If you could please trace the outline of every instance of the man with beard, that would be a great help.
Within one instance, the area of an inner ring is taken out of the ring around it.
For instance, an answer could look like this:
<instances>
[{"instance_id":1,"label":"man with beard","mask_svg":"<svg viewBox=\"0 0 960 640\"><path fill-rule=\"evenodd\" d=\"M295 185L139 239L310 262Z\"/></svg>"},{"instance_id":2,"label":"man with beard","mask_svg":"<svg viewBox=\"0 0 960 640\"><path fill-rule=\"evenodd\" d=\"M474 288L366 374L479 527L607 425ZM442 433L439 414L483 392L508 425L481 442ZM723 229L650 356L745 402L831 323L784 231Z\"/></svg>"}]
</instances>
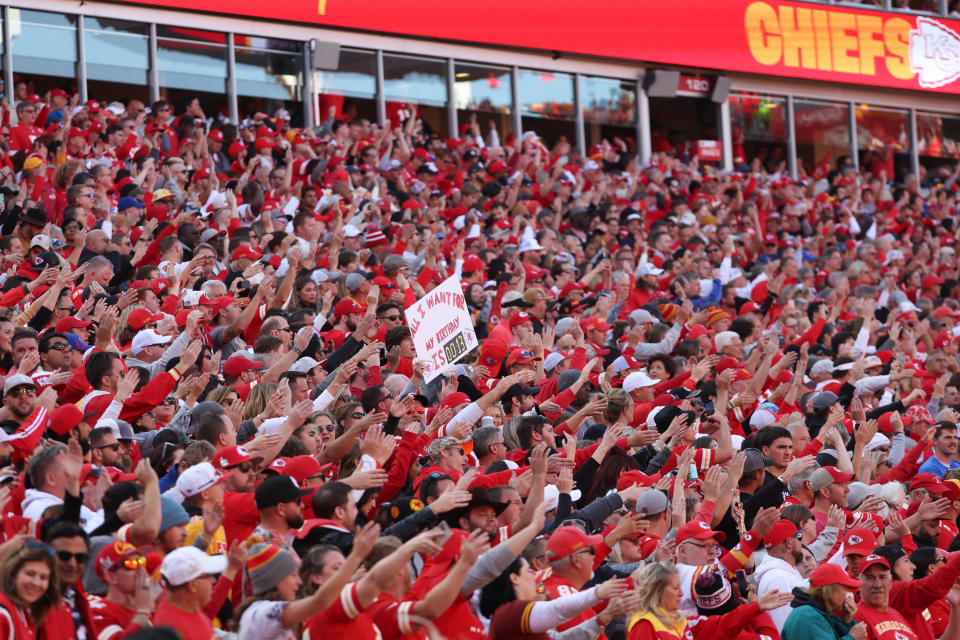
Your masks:
<instances>
[{"instance_id":1,"label":"man with beard","mask_svg":"<svg viewBox=\"0 0 960 640\"><path fill-rule=\"evenodd\" d=\"M7 418L15 422L20 426L24 425L33 412L37 399L37 392L36 385L31 378L22 374L16 374L7 378L4 383L4 390L3 405L8 411Z\"/></svg>"},{"instance_id":2,"label":"man with beard","mask_svg":"<svg viewBox=\"0 0 960 640\"><path fill-rule=\"evenodd\" d=\"M260 515L260 523L251 535L261 538L268 543L288 551L297 557L292 545L295 530L303 526L302 497L311 493L313 489L300 489L291 477L282 475L266 478L255 491L255 502Z\"/></svg>"},{"instance_id":3,"label":"man with beard","mask_svg":"<svg viewBox=\"0 0 960 640\"><path fill-rule=\"evenodd\" d=\"M790 593L794 587L809 587L809 581L803 578L796 567L802 559L802 547L797 528L790 520L781 519L777 521L770 532L764 538L767 555L757 568L756 575L758 583L757 594L759 598L770 591L777 590ZM791 611L790 604L768 611L778 630L781 630Z\"/></svg>"}]
</instances>

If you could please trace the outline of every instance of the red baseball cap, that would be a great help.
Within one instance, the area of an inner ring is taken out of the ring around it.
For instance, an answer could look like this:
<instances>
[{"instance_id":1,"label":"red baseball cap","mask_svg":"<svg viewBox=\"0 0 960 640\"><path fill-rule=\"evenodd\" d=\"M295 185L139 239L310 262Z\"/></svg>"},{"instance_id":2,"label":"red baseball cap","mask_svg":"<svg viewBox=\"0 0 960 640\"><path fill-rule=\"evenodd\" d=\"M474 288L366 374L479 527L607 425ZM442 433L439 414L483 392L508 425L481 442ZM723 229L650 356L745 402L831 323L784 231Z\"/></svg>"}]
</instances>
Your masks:
<instances>
[{"instance_id":1,"label":"red baseball cap","mask_svg":"<svg viewBox=\"0 0 960 640\"><path fill-rule=\"evenodd\" d=\"M471 402L470 397L465 393L457 391L446 395L440 405L440 408L446 408L448 407L453 408L463 404Z\"/></svg>"},{"instance_id":2,"label":"red baseball cap","mask_svg":"<svg viewBox=\"0 0 960 640\"><path fill-rule=\"evenodd\" d=\"M585 331L595 330L602 331L607 331L611 329L613 325L608 324L602 321L602 319L597 316L590 316L580 320L581 328Z\"/></svg>"},{"instance_id":3,"label":"red baseball cap","mask_svg":"<svg viewBox=\"0 0 960 640\"><path fill-rule=\"evenodd\" d=\"M465 257L461 270L464 273L470 273L476 271L486 271L487 267L483 260L477 256L473 255L469 255Z\"/></svg>"},{"instance_id":4,"label":"red baseball cap","mask_svg":"<svg viewBox=\"0 0 960 640\"><path fill-rule=\"evenodd\" d=\"M850 577L843 568L834 563L826 562L815 569L811 574L809 578L810 587L820 587L834 584L838 584L853 589L859 588L863 583Z\"/></svg>"},{"instance_id":5,"label":"red baseball cap","mask_svg":"<svg viewBox=\"0 0 960 640\"><path fill-rule=\"evenodd\" d=\"M299 485L308 479L321 474L327 469L331 467L332 463L322 465L313 457L309 455L301 455L292 457L277 459L267 468L282 475L291 476Z\"/></svg>"},{"instance_id":6,"label":"red baseball cap","mask_svg":"<svg viewBox=\"0 0 960 640\"><path fill-rule=\"evenodd\" d=\"M691 327L687 335L687 339L697 339L702 336L707 335L713 335L715 332L712 330L708 329L702 325L697 324Z\"/></svg>"},{"instance_id":7,"label":"red baseball cap","mask_svg":"<svg viewBox=\"0 0 960 640\"><path fill-rule=\"evenodd\" d=\"M960 500L960 480L954 479L944 480L943 483L946 489L946 497L952 501Z\"/></svg>"},{"instance_id":8,"label":"red baseball cap","mask_svg":"<svg viewBox=\"0 0 960 640\"><path fill-rule=\"evenodd\" d=\"M254 248L246 243L235 248L231 255L231 260L247 259L254 260L260 259L263 255L263 250L259 248Z\"/></svg>"},{"instance_id":9,"label":"red baseball cap","mask_svg":"<svg viewBox=\"0 0 960 640\"><path fill-rule=\"evenodd\" d=\"M218 129L212 129L207 135L207 139L217 142L224 142L224 135L222 130Z\"/></svg>"},{"instance_id":10,"label":"red baseball cap","mask_svg":"<svg viewBox=\"0 0 960 640\"><path fill-rule=\"evenodd\" d=\"M764 537L763 541L767 548L771 548L780 544L793 537L797 534L798 530L795 524L789 520L781 519L775 523L770 532Z\"/></svg>"},{"instance_id":11,"label":"red baseball cap","mask_svg":"<svg viewBox=\"0 0 960 640\"><path fill-rule=\"evenodd\" d=\"M167 279L163 278L157 278L150 281L149 285L154 294L159 297L168 289L170 288L171 284Z\"/></svg>"},{"instance_id":12,"label":"red baseball cap","mask_svg":"<svg viewBox=\"0 0 960 640\"><path fill-rule=\"evenodd\" d=\"M943 284L945 282L944 278L934 275L927 275L922 278L921 283L921 288L925 289L928 288Z\"/></svg>"},{"instance_id":13,"label":"red baseball cap","mask_svg":"<svg viewBox=\"0 0 960 640\"><path fill-rule=\"evenodd\" d=\"M55 325L55 332L60 333L64 333L76 328L88 328L92 323L88 321L83 321L73 316L69 316L62 319Z\"/></svg>"},{"instance_id":14,"label":"red baseball cap","mask_svg":"<svg viewBox=\"0 0 960 640\"><path fill-rule=\"evenodd\" d=\"M716 366L716 371L718 374L730 368L739 369L743 368L743 363L732 357L726 356L719 359Z\"/></svg>"},{"instance_id":15,"label":"red baseball cap","mask_svg":"<svg viewBox=\"0 0 960 640\"><path fill-rule=\"evenodd\" d=\"M247 462L254 464L262 461L263 457L251 457L246 448L241 445L233 446L222 449L215 454L212 463L217 469L228 469L234 466Z\"/></svg>"},{"instance_id":16,"label":"red baseball cap","mask_svg":"<svg viewBox=\"0 0 960 640\"><path fill-rule=\"evenodd\" d=\"M534 353L530 351L526 351L522 349L515 349L510 351L506 358L505 367L508 368L517 364L527 364L536 360L536 357Z\"/></svg>"},{"instance_id":17,"label":"red baseball cap","mask_svg":"<svg viewBox=\"0 0 960 640\"><path fill-rule=\"evenodd\" d=\"M551 560L558 560L569 556L585 548L591 548L599 544L603 539L603 535L587 535L583 530L576 526L563 526L554 531L549 537L547 549L551 554Z\"/></svg>"},{"instance_id":18,"label":"red baseball cap","mask_svg":"<svg viewBox=\"0 0 960 640\"><path fill-rule=\"evenodd\" d=\"M95 567L96 574L103 580L105 574L117 567L123 560L132 555L140 555L138 549L130 543L119 540L113 540L101 549L96 558Z\"/></svg>"},{"instance_id":19,"label":"red baseball cap","mask_svg":"<svg viewBox=\"0 0 960 640\"><path fill-rule=\"evenodd\" d=\"M77 425L84 420L84 415L82 410L73 403L67 403L58 407L51 412L48 428L58 435L62 436L67 434L69 430Z\"/></svg>"},{"instance_id":20,"label":"red baseball cap","mask_svg":"<svg viewBox=\"0 0 960 640\"><path fill-rule=\"evenodd\" d=\"M859 573L861 574L865 573L867 569L873 566L878 565L889 570L890 566L886 558L876 554L871 553L862 559L859 564Z\"/></svg>"},{"instance_id":21,"label":"red baseball cap","mask_svg":"<svg viewBox=\"0 0 960 640\"><path fill-rule=\"evenodd\" d=\"M223 366L223 370L224 374L230 377L238 377L243 371L250 370L258 370L262 368L263 364L259 362L251 360L241 355L234 355L227 359Z\"/></svg>"},{"instance_id":22,"label":"red baseball cap","mask_svg":"<svg viewBox=\"0 0 960 640\"><path fill-rule=\"evenodd\" d=\"M940 495L946 493L948 489L938 477L931 473L918 473L910 480L909 484L910 492L919 489L924 489L933 494Z\"/></svg>"},{"instance_id":23,"label":"red baseball cap","mask_svg":"<svg viewBox=\"0 0 960 640\"><path fill-rule=\"evenodd\" d=\"M725 532L712 530L708 524L700 520L696 520L687 523L678 529L676 536L676 544L680 544L688 539L697 539L701 540L711 538L716 538L719 542L723 542L726 538Z\"/></svg>"},{"instance_id":24,"label":"red baseball cap","mask_svg":"<svg viewBox=\"0 0 960 640\"><path fill-rule=\"evenodd\" d=\"M357 304L357 302L350 298L344 298L335 305L333 311L334 317L338 319L343 316L352 313L363 313L364 310Z\"/></svg>"},{"instance_id":25,"label":"red baseball cap","mask_svg":"<svg viewBox=\"0 0 960 640\"><path fill-rule=\"evenodd\" d=\"M660 474L648 475L636 470L632 470L622 473L617 482L617 492L633 486L652 486L660 480Z\"/></svg>"},{"instance_id":26,"label":"red baseball cap","mask_svg":"<svg viewBox=\"0 0 960 640\"><path fill-rule=\"evenodd\" d=\"M493 378L498 376L503 358L507 355L509 348L505 341L494 338L488 338L483 341L480 348L479 360L478 364L487 368Z\"/></svg>"},{"instance_id":27,"label":"red baseball cap","mask_svg":"<svg viewBox=\"0 0 960 640\"><path fill-rule=\"evenodd\" d=\"M532 323L535 317L525 312L521 311L512 316L509 322L509 326L512 328L517 326L528 322Z\"/></svg>"},{"instance_id":28,"label":"red baseball cap","mask_svg":"<svg viewBox=\"0 0 960 640\"><path fill-rule=\"evenodd\" d=\"M127 323L130 328L138 331L151 322L157 322L163 318L165 314L159 313L154 314L144 308L139 308L131 312L128 317Z\"/></svg>"},{"instance_id":29,"label":"red baseball cap","mask_svg":"<svg viewBox=\"0 0 960 640\"><path fill-rule=\"evenodd\" d=\"M844 557L853 554L865 556L870 554L877 547L877 540L875 534L866 528L858 527L850 529L845 535L843 539L844 548L843 553Z\"/></svg>"}]
</instances>

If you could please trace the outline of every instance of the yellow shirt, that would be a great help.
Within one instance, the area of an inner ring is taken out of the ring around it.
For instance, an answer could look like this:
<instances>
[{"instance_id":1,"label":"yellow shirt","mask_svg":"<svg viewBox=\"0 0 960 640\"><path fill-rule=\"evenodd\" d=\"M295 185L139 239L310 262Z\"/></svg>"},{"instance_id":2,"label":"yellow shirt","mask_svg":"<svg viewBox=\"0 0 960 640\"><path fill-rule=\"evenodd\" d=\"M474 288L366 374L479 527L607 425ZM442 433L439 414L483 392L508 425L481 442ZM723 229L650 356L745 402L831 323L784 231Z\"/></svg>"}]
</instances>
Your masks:
<instances>
[{"instance_id":1,"label":"yellow shirt","mask_svg":"<svg viewBox=\"0 0 960 640\"><path fill-rule=\"evenodd\" d=\"M219 555L226 554L228 549L224 528L221 525L215 532L212 540L206 549L207 555ZM193 545L198 536L203 532L203 520L201 516L193 516L186 526L187 536L184 546L189 546Z\"/></svg>"}]
</instances>

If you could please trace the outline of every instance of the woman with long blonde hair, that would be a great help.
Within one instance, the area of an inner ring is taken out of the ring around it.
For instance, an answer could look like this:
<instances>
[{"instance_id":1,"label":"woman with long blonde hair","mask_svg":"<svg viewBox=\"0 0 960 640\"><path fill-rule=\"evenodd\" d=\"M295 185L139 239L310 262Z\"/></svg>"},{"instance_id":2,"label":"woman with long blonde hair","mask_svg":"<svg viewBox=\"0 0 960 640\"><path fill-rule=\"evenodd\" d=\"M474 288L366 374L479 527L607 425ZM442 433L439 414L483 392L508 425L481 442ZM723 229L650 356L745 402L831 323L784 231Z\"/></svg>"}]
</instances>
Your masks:
<instances>
[{"instance_id":1,"label":"woman with long blonde hair","mask_svg":"<svg viewBox=\"0 0 960 640\"><path fill-rule=\"evenodd\" d=\"M679 574L675 565L669 562L654 562L643 567L632 576L642 607L627 621L628 640L655 640L683 639L686 630L687 618L681 608L683 596Z\"/></svg>"}]
</instances>

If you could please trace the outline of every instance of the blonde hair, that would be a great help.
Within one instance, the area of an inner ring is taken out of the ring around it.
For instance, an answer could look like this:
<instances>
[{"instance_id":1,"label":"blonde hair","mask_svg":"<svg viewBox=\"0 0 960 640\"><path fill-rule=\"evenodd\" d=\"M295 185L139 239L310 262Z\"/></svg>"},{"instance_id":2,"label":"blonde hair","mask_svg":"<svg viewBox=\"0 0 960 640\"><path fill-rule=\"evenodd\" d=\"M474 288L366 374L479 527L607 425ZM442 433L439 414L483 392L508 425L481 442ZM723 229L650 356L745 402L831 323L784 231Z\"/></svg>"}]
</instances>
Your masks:
<instances>
[{"instance_id":1,"label":"blonde hair","mask_svg":"<svg viewBox=\"0 0 960 640\"><path fill-rule=\"evenodd\" d=\"M646 565L633 575L633 580L642 604L638 612L640 616L648 612L667 626L674 627L680 624L685 618L683 612L665 612L661 606L662 596L670 578L678 573L676 566L669 562L655 562Z\"/></svg>"},{"instance_id":2,"label":"blonde hair","mask_svg":"<svg viewBox=\"0 0 960 640\"><path fill-rule=\"evenodd\" d=\"M628 393L621 388L614 388L605 394L606 399L608 403L607 407L604 413L604 417L608 423L612 425L618 420L626 409L630 400Z\"/></svg>"},{"instance_id":3,"label":"blonde hair","mask_svg":"<svg viewBox=\"0 0 960 640\"><path fill-rule=\"evenodd\" d=\"M811 598L817 600L826 606L828 602L837 590L843 591L845 593L847 588L839 584L830 584L817 587L810 587L808 591Z\"/></svg>"},{"instance_id":4,"label":"blonde hair","mask_svg":"<svg viewBox=\"0 0 960 640\"><path fill-rule=\"evenodd\" d=\"M269 398L276 393L278 388L277 384L270 382L264 382L254 386L249 393L242 412L242 419L245 420L251 419L266 409Z\"/></svg>"}]
</instances>

